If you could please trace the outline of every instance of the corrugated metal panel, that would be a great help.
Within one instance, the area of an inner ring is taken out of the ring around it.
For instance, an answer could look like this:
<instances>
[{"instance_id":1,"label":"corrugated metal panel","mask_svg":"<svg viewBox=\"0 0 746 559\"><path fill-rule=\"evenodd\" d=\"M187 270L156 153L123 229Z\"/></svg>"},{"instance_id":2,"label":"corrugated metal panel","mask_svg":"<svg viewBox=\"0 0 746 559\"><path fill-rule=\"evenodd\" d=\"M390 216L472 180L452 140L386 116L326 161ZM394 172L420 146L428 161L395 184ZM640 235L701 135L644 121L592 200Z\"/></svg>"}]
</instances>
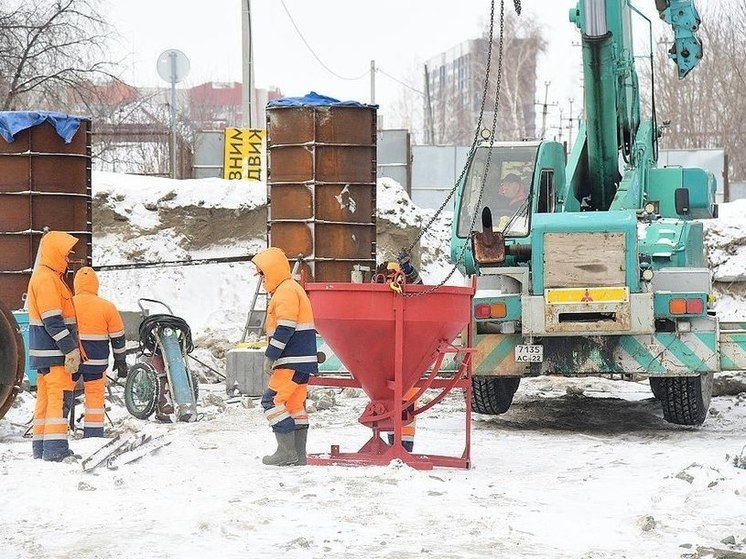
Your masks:
<instances>
[{"instance_id":1,"label":"corrugated metal panel","mask_svg":"<svg viewBox=\"0 0 746 559\"><path fill-rule=\"evenodd\" d=\"M22 307L22 301L34 263L40 239L45 229L69 232L80 239L75 248L74 269L91 263L92 228L91 223L91 182L90 121L83 120L71 143L66 145L50 124L45 123L18 133L11 144L0 139L0 299L13 309Z\"/></svg>"},{"instance_id":2,"label":"corrugated metal panel","mask_svg":"<svg viewBox=\"0 0 746 559\"><path fill-rule=\"evenodd\" d=\"M267 110L270 218L268 222L270 245L282 248L291 260L301 255L308 262L307 270L315 281L349 281L353 266L357 264L373 269L375 265L376 241L376 110L372 107L306 106L302 107L272 107Z\"/></svg>"}]
</instances>

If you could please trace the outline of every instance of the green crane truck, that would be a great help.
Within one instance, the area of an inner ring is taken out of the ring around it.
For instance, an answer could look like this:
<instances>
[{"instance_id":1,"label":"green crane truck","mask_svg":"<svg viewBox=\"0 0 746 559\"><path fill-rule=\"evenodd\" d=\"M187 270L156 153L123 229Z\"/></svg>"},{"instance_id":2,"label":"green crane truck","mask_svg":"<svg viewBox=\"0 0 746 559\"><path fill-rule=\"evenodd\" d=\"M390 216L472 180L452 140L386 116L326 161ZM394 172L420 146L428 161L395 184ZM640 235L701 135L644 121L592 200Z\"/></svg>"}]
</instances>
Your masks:
<instances>
[{"instance_id":1,"label":"green crane truck","mask_svg":"<svg viewBox=\"0 0 746 559\"><path fill-rule=\"evenodd\" d=\"M701 220L717 217L715 177L700 168L657 167L658 141L663 131L653 115L642 119L631 27L632 16L648 19L627 0L580 0L568 15L581 33L584 80L583 116L576 141L567 156L563 145L552 140L503 143L483 141L470 153L468 168L457 188L451 247L454 260L463 255L460 266L465 274L477 276L478 290L474 299L473 320L475 342L473 411L497 415L508 410L521 377L541 375L609 375L632 379L645 374L668 422L697 426L706 419L715 371L746 368L746 325L720 323L713 309L712 275L707 265ZM696 35L701 21L692 0L655 0L660 15L674 30L674 43L669 53L682 80L702 58L702 46ZM498 186L511 180L520 186Z\"/></svg>"}]
</instances>

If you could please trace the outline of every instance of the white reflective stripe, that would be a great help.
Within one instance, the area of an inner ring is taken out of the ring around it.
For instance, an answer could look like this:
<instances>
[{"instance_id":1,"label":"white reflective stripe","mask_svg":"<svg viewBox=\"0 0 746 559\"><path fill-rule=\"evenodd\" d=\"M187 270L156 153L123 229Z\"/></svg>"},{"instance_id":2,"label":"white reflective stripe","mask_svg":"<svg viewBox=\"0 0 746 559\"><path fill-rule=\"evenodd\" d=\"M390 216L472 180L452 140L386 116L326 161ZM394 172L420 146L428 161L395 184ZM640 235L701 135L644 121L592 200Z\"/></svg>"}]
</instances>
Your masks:
<instances>
[{"instance_id":1,"label":"white reflective stripe","mask_svg":"<svg viewBox=\"0 0 746 559\"><path fill-rule=\"evenodd\" d=\"M402 435L402 441L413 442L414 440L414 435Z\"/></svg>"},{"instance_id":2,"label":"white reflective stripe","mask_svg":"<svg viewBox=\"0 0 746 559\"><path fill-rule=\"evenodd\" d=\"M296 327L296 331L315 330L315 326L314 323L299 323Z\"/></svg>"},{"instance_id":3,"label":"white reflective stripe","mask_svg":"<svg viewBox=\"0 0 746 559\"><path fill-rule=\"evenodd\" d=\"M35 441L43 441L44 437L44 434L42 433L38 434L34 434L32 438Z\"/></svg>"},{"instance_id":4,"label":"white reflective stripe","mask_svg":"<svg viewBox=\"0 0 746 559\"><path fill-rule=\"evenodd\" d=\"M93 408L85 407L86 414L87 413L97 413L101 414L105 413L105 409L103 408Z\"/></svg>"},{"instance_id":5,"label":"white reflective stripe","mask_svg":"<svg viewBox=\"0 0 746 559\"><path fill-rule=\"evenodd\" d=\"M309 363L317 363L317 356L302 356L298 357L282 357L275 360L274 364L275 368L276 368L283 364L290 363L296 364Z\"/></svg>"},{"instance_id":6,"label":"white reflective stripe","mask_svg":"<svg viewBox=\"0 0 746 559\"><path fill-rule=\"evenodd\" d=\"M46 423L48 425L64 425L68 423L68 421L66 418L62 417L63 418L47 418Z\"/></svg>"},{"instance_id":7,"label":"white reflective stripe","mask_svg":"<svg viewBox=\"0 0 746 559\"><path fill-rule=\"evenodd\" d=\"M73 317L69 318L65 318L64 321L65 324L76 324L76 319Z\"/></svg>"},{"instance_id":8,"label":"white reflective stripe","mask_svg":"<svg viewBox=\"0 0 746 559\"><path fill-rule=\"evenodd\" d=\"M28 351L30 356L39 357L47 357L64 356L63 352L59 350L40 350L32 349Z\"/></svg>"},{"instance_id":9,"label":"white reflective stripe","mask_svg":"<svg viewBox=\"0 0 746 559\"><path fill-rule=\"evenodd\" d=\"M80 340L96 341L100 341L104 340L108 341L108 335L104 334L82 334L82 332L79 336Z\"/></svg>"},{"instance_id":10,"label":"white reflective stripe","mask_svg":"<svg viewBox=\"0 0 746 559\"><path fill-rule=\"evenodd\" d=\"M40 314L42 320L48 318L55 316L61 316L63 312L59 309L54 309Z\"/></svg>"},{"instance_id":11,"label":"white reflective stripe","mask_svg":"<svg viewBox=\"0 0 746 559\"><path fill-rule=\"evenodd\" d=\"M269 409L264 412L266 418L271 426L283 420L291 417L289 413L286 409L284 405L280 405Z\"/></svg>"},{"instance_id":12,"label":"white reflective stripe","mask_svg":"<svg viewBox=\"0 0 746 559\"><path fill-rule=\"evenodd\" d=\"M304 418L294 418L296 425L308 425L309 423L309 421L307 417L302 417Z\"/></svg>"},{"instance_id":13,"label":"white reflective stripe","mask_svg":"<svg viewBox=\"0 0 746 559\"><path fill-rule=\"evenodd\" d=\"M67 336L71 334L69 330L65 329L64 329L57 334L51 337L56 341L58 341Z\"/></svg>"},{"instance_id":14,"label":"white reflective stripe","mask_svg":"<svg viewBox=\"0 0 746 559\"><path fill-rule=\"evenodd\" d=\"M84 422L84 427L87 428L100 428L104 427L104 422L102 421L95 421L97 422L85 420L87 421Z\"/></svg>"},{"instance_id":15,"label":"white reflective stripe","mask_svg":"<svg viewBox=\"0 0 746 559\"><path fill-rule=\"evenodd\" d=\"M41 418L39 419L34 419L33 424L34 425L44 425L46 422L45 418Z\"/></svg>"},{"instance_id":16,"label":"white reflective stripe","mask_svg":"<svg viewBox=\"0 0 746 559\"><path fill-rule=\"evenodd\" d=\"M30 320L29 323L32 326L44 326L43 322L40 320Z\"/></svg>"},{"instance_id":17,"label":"white reflective stripe","mask_svg":"<svg viewBox=\"0 0 746 559\"><path fill-rule=\"evenodd\" d=\"M127 352L126 351L126 347L122 347L124 348L113 348L113 353L118 354Z\"/></svg>"},{"instance_id":18,"label":"white reflective stripe","mask_svg":"<svg viewBox=\"0 0 746 559\"><path fill-rule=\"evenodd\" d=\"M276 347L281 350L285 348L287 343L281 342L273 338L269 343L269 345Z\"/></svg>"},{"instance_id":19,"label":"white reflective stripe","mask_svg":"<svg viewBox=\"0 0 746 559\"><path fill-rule=\"evenodd\" d=\"M85 359L84 364L89 365L108 365L109 362L108 359L89 359L91 360L86 360Z\"/></svg>"},{"instance_id":20,"label":"white reflective stripe","mask_svg":"<svg viewBox=\"0 0 746 559\"><path fill-rule=\"evenodd\" d=\"M67 433L63 434L46 434L44 435L44 439L45 441L54 440L67 440Z\"/></svg>"},{"instance_id":21,"label":"white reflective stripe","mask_svg":"<svg viewBox=\"0 0 746 559\"><path fill-rule=\"evenodd\" d=\"M109 338L113 338L120 337L125 335L125 331L123 330L115 332L110 332L109 334Z\"/></svg>"},{"instance_id":22,"label":"white reflective stripe","mask_svg":"<svg viewBox=\"0 0 746 559\"><path fill-rule=\"evenodd\" d=\"M295 328L297 324L297 321L287 320L282 319L284 320L278 320L277 325L278 326L285 326L293 328Z\"/></svg>"}]
</instances>

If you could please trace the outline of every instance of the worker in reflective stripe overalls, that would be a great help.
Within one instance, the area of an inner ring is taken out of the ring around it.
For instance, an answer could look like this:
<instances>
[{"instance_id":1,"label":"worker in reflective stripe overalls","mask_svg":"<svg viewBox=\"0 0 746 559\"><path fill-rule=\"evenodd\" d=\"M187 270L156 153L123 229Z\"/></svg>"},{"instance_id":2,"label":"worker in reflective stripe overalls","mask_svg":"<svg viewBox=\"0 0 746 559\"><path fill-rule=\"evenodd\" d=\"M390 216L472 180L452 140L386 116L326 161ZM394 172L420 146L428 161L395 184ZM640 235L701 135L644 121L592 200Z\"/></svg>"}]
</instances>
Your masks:
<instances>
[{"instance_id":1,"label":"worker in reflective stripe overalls","mask_svg":"<svg viewBox=\"0 0 746 559\"><path fill-rule=\"evenodd\" d=\"M278 248L272 247L257 254L252 260L263 280L266 291L272 295L268 303L266 326L268 341L264 362L264 371L272 376L261 401L267 419L274 432L278 446L274 454L263 457L263 464L278 465L305 464L308 418L305 405L309 375L318 373L316 334L310 300L300 284L291 277L290 265L284 253Z\"/></svg>"},{"instance_id":2,"label":"worker in reflective stripe overalls","mask_svg":"<svg viewBox=\"0 0 746 559\"><path fill-rule=\"evenodd\" d=\"M95 271L89 267L84 267L77 272L74 279L75 295L73 299L77 316L79 336L83 350L83 361L77 374L72 377L76 381L81 375L84 381L85 407L84 437L104 437L105 402L105 373L109 364L109 343L114 353L114 368L120 378L126 376L124 324L118 311L112 302L98 296L99 282Z\"/></svg>"},{"instance_id":3,"label":"worker in reflective stripe overalls","mask_svg":"<svg viewBox=\"0 0 746 559\"><path fill-rule=\"evenodd\" d=\"M73 302L73 296L63 279L76 238L66 233L52 231L42 237L39 250L39 261L29 281L27 297L29 317L29 346L30 368L38 370L37 383L37 396L33 426L33 457L51 461L59 461L72 454L68 441L68 423L65 398L72 399L73 382L71 375L77 372L81 361Z\"/></svg>"}]
</instances>

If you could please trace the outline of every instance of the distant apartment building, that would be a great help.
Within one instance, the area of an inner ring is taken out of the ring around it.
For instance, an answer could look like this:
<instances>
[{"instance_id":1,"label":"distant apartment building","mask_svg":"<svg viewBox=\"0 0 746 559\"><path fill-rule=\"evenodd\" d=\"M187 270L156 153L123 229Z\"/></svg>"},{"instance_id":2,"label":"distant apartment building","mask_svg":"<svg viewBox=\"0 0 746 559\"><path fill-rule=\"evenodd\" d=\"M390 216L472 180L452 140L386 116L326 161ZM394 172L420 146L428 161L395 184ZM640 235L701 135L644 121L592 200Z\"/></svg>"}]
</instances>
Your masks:
<instances>
[{"instance_id":1,"label":"distant apartment building","mask_svg":"<svg viewBox=\"0 0 746 559\"><path fill-rule=\"evenodd\" d=\"M489 40L480 38L465 41L427 61L427 82L424 113L426 143L471 145L483 101ZM536 39L508 38L504 48L500 101L496 126L496 139L501 140L512 140L536 137L535 112L536 80L536 64L539 51ZM482 128L491 128L494 114L494 99L497 80L497 49L494 45L488 91L482 119Z\"/></svg>"}]
</instances>

